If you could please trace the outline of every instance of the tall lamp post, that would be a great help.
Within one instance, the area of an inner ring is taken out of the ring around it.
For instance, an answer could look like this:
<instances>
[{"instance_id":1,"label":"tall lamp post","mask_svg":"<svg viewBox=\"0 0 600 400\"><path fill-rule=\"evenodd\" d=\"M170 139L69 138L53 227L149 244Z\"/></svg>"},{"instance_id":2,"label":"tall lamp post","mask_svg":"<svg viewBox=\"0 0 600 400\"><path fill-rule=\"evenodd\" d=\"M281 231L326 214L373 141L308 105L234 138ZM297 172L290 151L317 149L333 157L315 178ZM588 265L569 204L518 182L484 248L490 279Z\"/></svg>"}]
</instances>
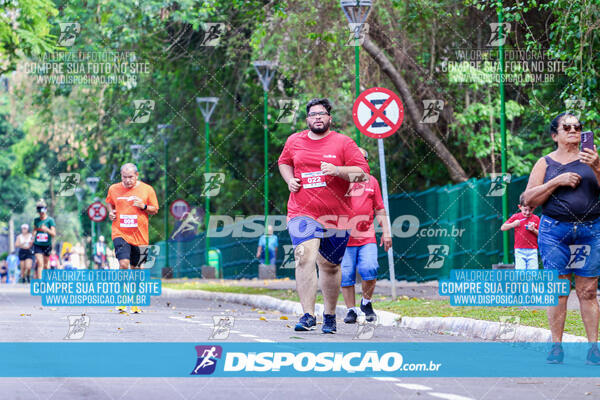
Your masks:
<instances>
[{"instance_id":1,"label":"tall lamp post","mask_svg":"<svg viewBox=\"0 0 600 400\"><path fill-rule=\"evenodd\" d=\"M83 231L82 214L81 203L83 199L85 192L84 188L79 187L75 189L75 193L77 200L77 211L78 211L77 215L79 228L82 236L83 236ZM77 265L81 265L80 266L84 264L81 259L81 255L79 253L79 249L76 255L77 259L78 257L78 261Z\"/></svg>"},{"instance_id":2,"label":"tall lamp post","mask_svg":"<svg viewBox=\"0 0 600 400\"><path fill-rule=\"evenodd\" d=\"M219 99L218 97L197 97L196 101L203 115L205 123L205 172L206 174L210 173L210 146L209 142L210 132L210 119L213 112ZM210 215L210 196L205 195L205 265L208 265L208 255L210 247L209 234L208 230Z\"/></svg>"},{"instance_id":3,"label":"tall lamp post","mask_svg":"<svg viewBox=\"0 0 600 400\"><path fill-rule=\"evenodd\" d=\"M83 227L81 223L82 213L81 207L81 203L83 199L85 191L83 188L79 187L75 189L75 195L77 199L77 206L78 214L79 228L83 233Z\"/></svg>"},{"instance_id":4,"label":"tall lamp post","mask_svg":"<svg viewBox=\"0 0 600 400\"><path fill-rule=\"evenodd\" d=\"M268 197L269 193L268 178L268 93L270 82L275 74L276 62L261 60L259 61L255 61L253 64L263 88L264 96L264 174L265 178L264 187L264 203L265 225L265 265L270 265L270 259L268 243Z\"/></svg>"},{"instance_id":5,"label":"tall lamp post","mask_svg":"<svg viewBox=\"0 0 600 400\"><path fill-rule=\"evenodd\" d=\"M359 50L359 42L361 30L371 8L372 4L372 0L341 0L340 5L350 24L354 24L355 46L355 87L356 99L360 94L360 73ZM355 134L356 142L360 147L360 133L357 127L355 127Z\"/></svg>"},{"instance_id":6,"label":"tall lamp post","mask_svg":"<svg viewBox=\"0 0 600 400\"><path fill-rule=\"evenodd\" d=\"M169 215L168 206L168 132L164 132L165 130L172 131L174 125L168 124L160 124L156 126L159 132L163 131L162 135L164 144L164 202L163 206L164 218L164 229L165 251L165 268L168 268L169 264L169 246L168 239L169 241L168 226L168 213Z\"/></svg>"},{"instance_id":7,"label":"tall lamp post","mask_svg":"<svg viewBox=\"0 0 600 400\"><path fill-rule=\"evenodd\" d=\"M83 199L83 195L85 194L85 190L82 188L76 188L75 191L75 197L77 197L77 218L79 221L79 227L83 232L83 228L81 225L81 202Z\"/></svg>"},{"instance_id":8,"label":"tall lamp post","mask_svg":"<svg viewBox=\"0 0 600 400\"><path fill-rule=\"evenodd\" d=\"M499 47L499 74L500 78L499 82L500 96L500 120L501 142L501 166L502 178L504 179L507 170L506 147L506 125L505 102L505 92L503 75L505 67L503 39L504 38L503 25L503 12L502 1L500 0L497 5L498 20ZM503 231L503 263L507 265L509 261L508 256L508 231ZM503 221L508 220L508 193L505 189L502 198L502 207Z\"/></svg>"},{"instance_id":9,"label":"tall lamp post","mask_svg":"<svg viewBox=\"0 0 600 400\"><path fill-rule=\"evenodd\" d=\"M144 146L139 144L131 144L130 147L131 154L133 158L136 162L138 161L144 148Z\"/></svg>"},{"instance_id":10,"label":"tall lamp post","mask_svg":"<svg viewBox=\"0 0 600 400\"><path fill-rule=\"evenodd\" d=\"M101 178L95 177L90 177L86 178L86 183L92 195L95 195L100 179ZM95 226L95 222L92 220L90 220L91 226L91 256L90 260L93 260L94 252L94 248L96 237Z\"/></svg>"}]
</instances>

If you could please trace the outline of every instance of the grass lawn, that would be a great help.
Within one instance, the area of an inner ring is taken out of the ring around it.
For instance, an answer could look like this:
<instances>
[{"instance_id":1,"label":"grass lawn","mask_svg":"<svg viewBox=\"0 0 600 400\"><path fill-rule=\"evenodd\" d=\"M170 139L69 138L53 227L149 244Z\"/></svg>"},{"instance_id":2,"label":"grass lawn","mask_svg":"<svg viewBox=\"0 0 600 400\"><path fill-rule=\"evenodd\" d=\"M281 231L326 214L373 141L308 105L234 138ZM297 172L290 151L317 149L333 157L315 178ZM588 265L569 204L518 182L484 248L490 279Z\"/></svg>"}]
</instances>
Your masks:
<instances>
[{"instance_id":1,"label":"grass lawn","mask_svg":"<svg viewBox=\"0 0 600 400\"><path fill-rule=\"evenodd\" d=\"M404 296L395 301L378 301L377 295L375 308L396 313L402 316L413 317L462 317L499 322L501 316L519 316L521 325L544 328L549 329L545 310L519 307L485 307L451 306L447 300L431 300ZM296 290L280 290L257 287L248 287L220 284L192 282L178 283L163 282L163 287L181 290L201 290L215 292L221 292L266 295L285 300L299 301ZM579 311L569 309L564 332L580 336L585 336L585 332ZM317 298L317 303L323 303L322 295L319 291ZM338 303L343 303L342 295L340 294Z\"/></svg>"}]
</instances>

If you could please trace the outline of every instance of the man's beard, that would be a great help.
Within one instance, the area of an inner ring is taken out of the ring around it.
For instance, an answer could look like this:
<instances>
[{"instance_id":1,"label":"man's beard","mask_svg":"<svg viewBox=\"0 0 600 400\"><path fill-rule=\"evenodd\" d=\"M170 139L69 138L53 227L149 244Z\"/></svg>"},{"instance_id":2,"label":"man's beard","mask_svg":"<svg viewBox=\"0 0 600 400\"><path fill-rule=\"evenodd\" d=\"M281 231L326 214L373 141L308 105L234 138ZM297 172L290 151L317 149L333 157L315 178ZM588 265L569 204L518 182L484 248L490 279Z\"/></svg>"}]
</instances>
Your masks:
<instances>
[{"instance_id":1,"label":"man's beard","mask_svg":"<svg viewBox=\"0 0 600 400\"><path fill-rule=\"evenodd\" d=\"M324 122L323 120L322 125L320 128L315 127L314 124L309 124L309 127L312 132L316 134L321 134L325 132L329 129L330 125L330 121Z\"/></svg>"}]
</instances>

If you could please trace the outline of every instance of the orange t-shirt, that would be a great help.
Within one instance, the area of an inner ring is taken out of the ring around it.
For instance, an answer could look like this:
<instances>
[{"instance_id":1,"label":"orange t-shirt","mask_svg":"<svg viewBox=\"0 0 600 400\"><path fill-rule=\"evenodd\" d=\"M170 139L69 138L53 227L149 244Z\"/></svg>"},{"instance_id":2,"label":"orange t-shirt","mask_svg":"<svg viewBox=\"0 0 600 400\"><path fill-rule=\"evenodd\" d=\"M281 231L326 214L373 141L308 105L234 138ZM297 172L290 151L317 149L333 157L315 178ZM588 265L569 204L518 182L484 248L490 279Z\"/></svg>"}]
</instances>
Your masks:
<instances>
[{"instance_id":1,"label":"orange t-shirt","mask_svg":"<svg viewBox=\"0 0 600 400\"><path fill-rule=\"evenodd\" d=\"M158 202L155 191L151 186L140 181L132 188L127 188L121 183L114 184L110 186L105 202L110 204L116 212L116 217L112 224L112 239L119 237L123 239L132 246L149 245L149 236L148 229L149 221L147 211L141 209L132 205L138 197L144 204L158 208Z\"/></svg>"}]
</instances>

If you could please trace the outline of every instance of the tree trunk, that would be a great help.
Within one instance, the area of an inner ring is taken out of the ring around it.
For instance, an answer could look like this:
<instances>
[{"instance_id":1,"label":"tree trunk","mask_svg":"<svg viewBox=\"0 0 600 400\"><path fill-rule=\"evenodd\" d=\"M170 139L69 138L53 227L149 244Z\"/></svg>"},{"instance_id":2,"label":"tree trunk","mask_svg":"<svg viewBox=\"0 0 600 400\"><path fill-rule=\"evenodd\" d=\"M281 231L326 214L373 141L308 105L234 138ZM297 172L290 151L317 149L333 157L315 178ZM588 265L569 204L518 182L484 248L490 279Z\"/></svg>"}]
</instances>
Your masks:
<instances>
[{"instance_id":1,"label":"tree trunk","mask_svg":"<svg viewBox=\"0 0 600 400\"><path fill-rule=\"evenodd\" d=\"M363 47L370 55L386 75L390 78L397 90L398 90L408 116L412 121L415 129L419 136L429 144L432 149L445 165L453 182L459 182L466 181L468 178L465 172L456 159L434 132L430 130L428 126L420 123L421 115L420 109L416 104L411 94L408 86L405 80L383 52L367 37L364 38Z\"/></svg>"}]
</instances>

